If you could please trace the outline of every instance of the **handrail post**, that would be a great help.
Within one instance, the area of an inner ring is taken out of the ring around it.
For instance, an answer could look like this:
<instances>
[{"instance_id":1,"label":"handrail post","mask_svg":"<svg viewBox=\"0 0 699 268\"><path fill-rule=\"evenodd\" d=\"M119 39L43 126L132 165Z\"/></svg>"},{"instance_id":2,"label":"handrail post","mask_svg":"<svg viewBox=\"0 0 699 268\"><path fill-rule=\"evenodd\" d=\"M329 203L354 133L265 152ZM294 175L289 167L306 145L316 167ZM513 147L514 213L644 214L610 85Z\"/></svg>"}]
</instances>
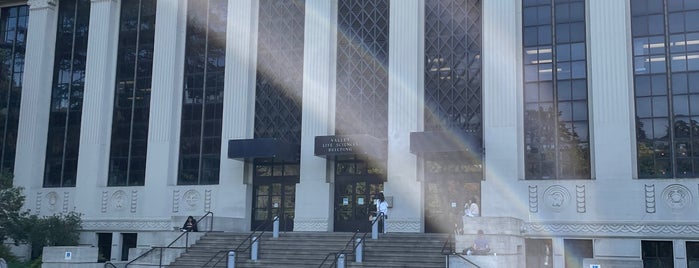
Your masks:
<instances>
[{"instance_id":1,"label":"handrail post","mask_svg":"<svg viewBox=\"0 0 699 268\"><path fill-rule=\"evenodd\" d=\"M235 268L235 257L236 259L235 253L236 255L235 251L232 250L228 252L227 263L227 268Z\"/></svg>"},{"instance_id":2,"label":"handrail post","mask_svg":"<svg viewBox=\"0 0 699 268\"><path fill-rule=\"evenodd\" d=\"M188 240L189 232L187 232L185 236L185 252L188 252L188 243L189 245Z\"/></svg>"},{"instance_id":3,"label":"handrail post","mask_svg":"<svg viewBox=\"0 0 699 268\"><path fill-rule=\"evenodd\" d=\"M159 263L159 267L162 267L163 251L162 247L161 249L160 247L160 254Z\"/></svg>"},{"instance_id":4,"label":"handrail post","mask_svg":"<svg viewBox=\"0 0 699 268\"><path fill-rule=\"evenodd\" d=\"M363 259L363 242L361 238L357 238L357 241L356 239L357 244L355 254L355 261L358 263L362 263Z\"/></svg>"},{"instance_id":5,"label":"handrail post","mask_svg":"<svg viewBox=\"0 0 699 268\"><path fill-rule=\"evenodd\" d=\"M273 238L278 238L279 236L279 217L277 216L274 217L273 228Z\"/></svg>"},{"instance_id":6,"label":"handrail post","mask_svg":"<svg viewBox=\"0 0 699 268\"><path fill-rule=\"evenodd\" d=\"M251 252L250 250L251 257L250 257L252 261L257 261L258 259L258 241L257 237L252 237L251 242L252 243L251 248Z\"/></svg>"},{"instance_id":7,"label":"handrail post","mask_svg":"<svg viewBox=\"0 0 699 268\"><path fill-rule=\"evenodd\" d=\"M378 239L378 220L374 220L372 223L372 239L374 240Z\"/></svg>"},{"instance_id":8,"label":"handrail post","mask_svg":"<svg viewBox=\"0 0 699 268\"><path fill-rule=\"evenodd\" d=\"M345 268L345 254L343 253L341 253L338 258L337 265L336 267L339 268Z\"/></svg>"}]
</instances>

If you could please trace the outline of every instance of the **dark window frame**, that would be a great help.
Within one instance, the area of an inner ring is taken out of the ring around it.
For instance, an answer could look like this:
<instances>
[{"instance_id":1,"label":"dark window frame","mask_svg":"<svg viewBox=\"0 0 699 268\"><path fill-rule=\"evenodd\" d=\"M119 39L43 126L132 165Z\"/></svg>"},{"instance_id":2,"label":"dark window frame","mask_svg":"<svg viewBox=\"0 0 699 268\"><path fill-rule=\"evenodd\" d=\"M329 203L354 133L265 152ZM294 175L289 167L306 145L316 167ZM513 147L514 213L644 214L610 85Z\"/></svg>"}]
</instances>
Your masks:
<instances>
[{"instance_id":1,"label":"dark window frame","mask_svg":"<svg viewBox=\"0 0 699 268\"><path fill-rule=\"evenodd\" d=\"M585 0L548 0L544 1L534 0L523 0L522 34L523 40L524 115L525 180L534 180L591 179L589 112L588 94L586 17Z\"/></svg>"},{"instance_id":2,"label":"dark window frame","mask_svg":"<svg viewBox=\"0 0 699 268\"><path fill-rule=\"evenodd\" d=\"M80 142L80 136L87 53L87 45L89 28L90 6L90 0L66 0L59 3L56 48L50 109L43 187L76 187L78 154Z\"/></svg>"}]
</instances>

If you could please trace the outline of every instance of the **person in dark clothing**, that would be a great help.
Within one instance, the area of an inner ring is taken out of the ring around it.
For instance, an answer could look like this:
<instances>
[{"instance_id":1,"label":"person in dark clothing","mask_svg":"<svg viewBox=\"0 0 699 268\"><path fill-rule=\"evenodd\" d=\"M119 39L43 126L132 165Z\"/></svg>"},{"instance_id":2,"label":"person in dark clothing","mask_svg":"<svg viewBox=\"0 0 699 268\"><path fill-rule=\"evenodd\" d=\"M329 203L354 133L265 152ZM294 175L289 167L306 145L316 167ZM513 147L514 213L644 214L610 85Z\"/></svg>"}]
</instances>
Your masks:
<instances>
[{"instance_id":1,"label":"person in dark clothing","mask_svg":"<svg viewBox=\"0 0 699 268\"><path fill-rule=\"evenodd\" d=\"M180 230L184 232L197 232L198 230L196 220L191 216L189 216L183 226Z\"/></svg>"}]
</instances>

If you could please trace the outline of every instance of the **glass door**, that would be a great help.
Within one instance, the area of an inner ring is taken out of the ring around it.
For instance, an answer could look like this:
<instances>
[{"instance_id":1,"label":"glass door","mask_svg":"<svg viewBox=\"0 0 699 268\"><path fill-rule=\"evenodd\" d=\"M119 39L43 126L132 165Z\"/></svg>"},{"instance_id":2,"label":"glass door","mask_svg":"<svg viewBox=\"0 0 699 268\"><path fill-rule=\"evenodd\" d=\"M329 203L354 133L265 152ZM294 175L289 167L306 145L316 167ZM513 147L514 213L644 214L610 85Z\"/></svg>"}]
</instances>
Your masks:
<instances>
[{"instance_id":1,"label":"glass door","mask_svg":"<svg viewBox=\"0 0 699 268\"><path fill-rule=\"evenodd\" d=\"M260 180L254 183L254 196L252 228L253 230L264 224L267 220L271 220L278 215L280 222L280 231L293 231L293 225L295 202L295 190L296 182L281 178ZM271 223L265 230L272 230L273 225Z\"/></svg>"},{"instance_id":2,"label":"glass door","mask_svg":"<svg viewBox=\"0 0 699 268\"><path fill-rule=\"evenodd\" d=\"M335 195L335 209L334 230L338 232L352 232L359 230L363 232L371 230L369 217L376 208L373 202L373 197L383 190L383 183L378 177L372 176L358 176L356 177L342 177L336 178Z\"/></svg>"}]
</instances>

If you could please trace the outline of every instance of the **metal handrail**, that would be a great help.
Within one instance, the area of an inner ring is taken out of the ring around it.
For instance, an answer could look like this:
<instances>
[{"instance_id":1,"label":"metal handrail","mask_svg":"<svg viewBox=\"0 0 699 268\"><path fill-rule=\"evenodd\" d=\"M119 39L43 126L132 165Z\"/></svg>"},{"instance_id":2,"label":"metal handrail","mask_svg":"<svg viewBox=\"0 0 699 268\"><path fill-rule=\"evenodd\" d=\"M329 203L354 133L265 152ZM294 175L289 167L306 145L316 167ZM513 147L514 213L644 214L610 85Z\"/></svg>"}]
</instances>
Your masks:
<instances>
[{"instance_id":1,"label":"metal handrail","mask_svg":"<svg viewBox=\"0 0 699 268\"><path fill-rule=\"evenodd\" d=\"M160 253L159 267L163 266L162 265L162 250L169 248L177 249L184 248L186 253L187 249L188 251L189 243L188 238L189 232L183 232L169 244L165 247L153 247L139 256L130 261L124 266L125 268L132 263L137 260L149 254L155 250L155 249L159 249ZM209 211L197 221L197 224L210 215L211 219L209 229L209 231L212 231L213 225L214 216L213 212ZM178 241L178 240L184 236L185 236L185 247L172 247L172 245Z\"/></svg>"},{"instance_id":2,"label":"metal handrail","mask_svg":"<svg viewBox=\"0 0 699 268\"><path fill-rule=\"evenodd\" d=\"M455 238L454 233L450 233L441 250L441 254L445 256L446 258L446 267L449 268L449 258L452 256L457 256L472 265L477 268L481 268L481 267L459 254L456 254L455 249L455 244L451 241L456 239Z\"/></svg>"},{"instance_id":3,"label":"metal handrail","mask_svg":"<svg viewBox=\"0 0 699 268\"><path fill-rule=\"evenodd\" d=\"M359 233L359 229L357 229L344 247L340 250L336 252L332 252L328 253L324 259L318 267L322 268L323 266L330 256L335 255L333 262L330 265L331 267L337 263L339 256L343 253L351 253L353 256L356 252L356 250L360 243L356 243L355 239ZM372 220L370 225L373 229L373 226L380 218L384 216L384 214L382 211L376 218ZM365 241L367 234L371 231L367 231L362 234L361 242ZM352 243L354 243L351 252L346 248Z\"/></svg>"},{"instance_id":4,"label":"metal handrail","mask_svg":"<svg viewBox=\"0 0 699 268\"><path fill-rule=\"evenodd\" d=\"M209 211L207 213L196 221L197 225L199 223L208 216L211 215L211 219L209 223L209 228L208 232L211 232L213 230L213 226L214 216L213 212Z\"/></svg>"},{"instance_id":5,"label":"metal handrail","mask_svg":"<svg viewBox=\"0 0 699 268\"><path fill-rule=\"evenodd\" d=\"M244 252L250 248L254 242L262 236L266 232L265 228L266 229L274 220L279 218L275 216L273 219L268 219L261 225L260 225L254 230L234 249L232 251L236 252L236 259L238 252ZM232 250L220 250L205 263L202 267L207 267L208 264L215 260L217 261L210 267L215 267L219 263L228 255L226 254L219 257L220 254L228 252ZM240 249L246 241L250 240L250 242L246 248L242 250ZM252 237L259 231L261 231L255 241L252 241Z\"/></svg>"},{"instance_id":6,"label":"metal handrail","mask_svg":"<svg viewBox=\"0 0 699 268\"><path fill-rule=\"evenodd\" d=\"M173 249L177 249L184 248L186 253L188 249L188 236L190 232L182 232L182 234L181 234L169 244L165 247L153 247L139 256L128 262L124 267L126 268L135 261L144 257L157 249L159 249L160 253L160 257L158 267L162 267L162 250L165 249L171 248ZM184 236L185 238L185 247L172 247L173 244L181 238Z\"/></svg>"},{"instance_id":7,"label":"metal handrail","mask_svg":"<svg viewBox=\"0 0 699 268\"><path fill-rule=\"evenodd\" d=\"M107 266L108 265L114 268L119 268L113 264L109 261L107 261L106 263L105 261L104 267L106 268Z\"/></svg>"}]
</instances>

